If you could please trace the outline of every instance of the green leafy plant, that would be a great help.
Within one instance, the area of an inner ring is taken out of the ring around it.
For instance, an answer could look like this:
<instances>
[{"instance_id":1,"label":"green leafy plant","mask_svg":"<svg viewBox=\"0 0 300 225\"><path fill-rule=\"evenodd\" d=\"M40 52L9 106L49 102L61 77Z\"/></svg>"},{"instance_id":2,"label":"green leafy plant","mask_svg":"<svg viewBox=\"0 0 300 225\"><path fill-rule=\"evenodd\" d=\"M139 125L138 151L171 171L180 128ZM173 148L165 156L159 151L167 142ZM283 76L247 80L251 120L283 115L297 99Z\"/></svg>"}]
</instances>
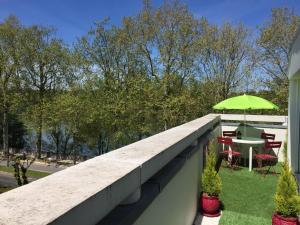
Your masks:
<instances>
[{"instance_id":1,"label":"green leafy plant","mask_svg":"<svg viewBox=\"0 0 300 225\"><path fill-rule=\"evenodd\" d=\"M208 147L206 158L206 163L204 171L202 175L202 182L203 192L210 196L217 196L220 194L221 190L221 179L215 168L216 166L216 145L215 141L211 141Z\"/></svg>"},{"instance_id":2,"label":"green leafy plant","mask_svg":"<svg viewBox=\"0 0 300 225\"><path fill-rule=\"evenodd\" d=\"M275 195L275 204L276 212L281 215L285 217L296 217L300 212L300 196L298 195L297 188L297 182L289 166L287 161L286 154L284 154L285 156L285 160L283 164L281 174L278 181L277 185L277 189ZM286 143L285 146L286 148Z\"/></svg>"}]
</instances>

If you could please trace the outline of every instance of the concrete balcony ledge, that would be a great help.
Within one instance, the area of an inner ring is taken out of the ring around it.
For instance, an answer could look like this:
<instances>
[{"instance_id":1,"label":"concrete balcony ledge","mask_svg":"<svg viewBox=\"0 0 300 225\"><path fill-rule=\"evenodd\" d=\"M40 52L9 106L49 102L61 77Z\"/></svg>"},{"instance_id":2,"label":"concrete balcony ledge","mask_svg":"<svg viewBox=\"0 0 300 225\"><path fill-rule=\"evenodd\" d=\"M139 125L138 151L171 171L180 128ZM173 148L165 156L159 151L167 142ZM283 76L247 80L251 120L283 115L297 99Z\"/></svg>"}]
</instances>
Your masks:
<instances>
[{"instance_id":1,"label":"concrete balcony ledge","mask_svg":"<svg viewBox=\"0 0 300 225\"><path fill-rule=\"evenodd\" d=\"M259 122L276 123L280 123L286 125L288 122L288 116L267 115L246 115L246 121L249 122ZM218 115L220 116L222 121L244 121L244 114L209 114L212 115Z\"/></svg>"},{"instance_id":2,"label":"concrete balcony ledge","mask_svg":"<svg viewBox=\"0 0 300 225\"><path fill-rule=\"evenodd\" d=\"M15 225L24 224L28 225L47 224L95 224L129 196L141 187L144 183L200 137L211 129L220 122L220 116L211 114L190 122L168 130L137 142L79 164L24 186L0 195L0 224L6 224Z\"/></svg>"}]
</instances>

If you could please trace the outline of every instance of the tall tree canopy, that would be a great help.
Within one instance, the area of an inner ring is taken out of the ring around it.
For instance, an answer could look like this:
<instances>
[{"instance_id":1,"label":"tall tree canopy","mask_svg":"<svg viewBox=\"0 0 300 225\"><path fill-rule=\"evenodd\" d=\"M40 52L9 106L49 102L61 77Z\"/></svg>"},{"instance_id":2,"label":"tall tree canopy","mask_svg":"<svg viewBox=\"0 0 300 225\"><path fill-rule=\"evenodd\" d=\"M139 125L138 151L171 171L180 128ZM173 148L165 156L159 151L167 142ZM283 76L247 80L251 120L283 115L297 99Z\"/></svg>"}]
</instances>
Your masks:
<instances>
[{"instance_id":1,"label":"tall tree canopy","mask_svg":"<svg viewBox=\"0 0 300 225\"><path fill-rule=\"evenodd\" d=\"M3 147L6 153L11 145L8 136L15 128L16 134L27 130L32 136L25 139L35 143L38 158L42 156L42 150L55 152L57 158L72 157L76 161L85 144L98 155L110 150L141 139L163 130L186 122L211 112L214 104L233 95L249 91L258 95L262 95L280 105L282 114L286 113L288 87L287 72L289 47L299 24L299 17L287 9L273 9L271 18L258 29L252 31L242 23L233 24L226 22L220 25L212 24L205 18L197 18L185 4L175 1L166 1L160 6L154 7L149 0L145 0L143 7L136 15L124 17L120 25L112 25L108 19L97 21L86 35L80 38L71 46L67 45L55 35L55 29L35 25L25 26L14 17L10 16L0 24L0 94L3 135ZM251 90L251 81L263 80L263 85ZM24 145L20 139L18 146Z\"/></svg>"},{"instance_id":2,"label":"tall tree canopy","mask_svg":"<svg viewBox=\"0 0 300 225\"><path fill-rule=\"evenodd\" d=\"M218 26L209 24L205 19L202 19L203 36L199 41L200 48L199 55L200 70L203 75L205 80L215 83L217 95L221 97L223 101L238 87L248 74L252 72L251 51L251 44L249 40L249 32L242 23L236 26L226 23L219 27Z\"/></svg>"},{"instance_id":3,"label":"tall tree canopy","mask_svg":"<svg viewBox=\"0 0 300 225\"><path fill-rule=\"evenodd\" d=\"M17 97L17 88L20 84L20 55L21 57L20 46L21 48L20 42L22 34L22 28L17 18L13 16L9 16L3 23L0 23L0 98L1 102L0 109L2 113L2 120L3 150L8 156L9 152L9 135L8 137L9 131L8 132L9 124L9 116L13 107L13 104L17 102L15 98Z\"/></svg>"},{"instance_id":4,"label":"tall tree canopy","mask_svg":"<svg viewBox=\"0 0 300 225\"><path fill-rule=\"evenodd\" d=\"M68 62L67 59L68 49L63 44L61 40L59 40L53 36L53 30L38 26L32 26L24 30L24 36L22 42L22 70L23 78L29 91L27 96L30 101L25 115L28 117L28 123L36 130L37 136L37 146L38 158L41 158L42 140L42 134L44 122L44 118L45 102L55 96L55 91L66 88L66 79Z\"/></svg>"},{"instance_id":5,"label":"tall tree canopy","mask_svg":"<svg viewBox=\"0 0 300 225\"><path fill-rule=\"evenodd\" d=\"M269 99L277 103L280 107L282 112L287 113L288 93L288 76L287 74L289 58L289 50L293 39L300 24L300 17L291 10L286 8L276 8L272 10L272 16L270 21L268 21L259 29L260 35L257 41L257 59L258 68L266 75L261 77L267 88L271 90L273 94L273 99Z\"/></svg>"}]
</instances>

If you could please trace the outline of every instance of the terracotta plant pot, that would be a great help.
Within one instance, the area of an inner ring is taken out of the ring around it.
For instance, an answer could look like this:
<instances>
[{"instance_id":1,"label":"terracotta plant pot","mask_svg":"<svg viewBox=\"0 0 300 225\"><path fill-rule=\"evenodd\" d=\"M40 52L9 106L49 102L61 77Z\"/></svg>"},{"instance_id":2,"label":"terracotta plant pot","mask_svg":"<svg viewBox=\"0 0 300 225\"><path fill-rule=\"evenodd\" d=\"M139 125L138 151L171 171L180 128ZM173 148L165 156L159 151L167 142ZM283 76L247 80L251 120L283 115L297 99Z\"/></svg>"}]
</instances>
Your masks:
<instances>
[{"instance_id":1,"label":"terracotta plant pot","mask_svg":"<svg viewBox=\"0 0 300 225\"><path fill-rule=\"evenodd\" d=\"M284 217L276 213L274 215L273 213L272 220L272 225L298 225L298 218L296 217Z\"/></svg>"},{"instance_id":2,"label":"terracotta plant pot","mask_svg":"<svg viewBox=\"0 0 300 225\"><path fill-rule=\"evenodd\" d=\"M220 216L220 202L218 197L216 196L209 196L205 193L202 193L201 202L201 206L203 215L205 216L212 217L216 217Z\"/></svg>"}]
</instances>

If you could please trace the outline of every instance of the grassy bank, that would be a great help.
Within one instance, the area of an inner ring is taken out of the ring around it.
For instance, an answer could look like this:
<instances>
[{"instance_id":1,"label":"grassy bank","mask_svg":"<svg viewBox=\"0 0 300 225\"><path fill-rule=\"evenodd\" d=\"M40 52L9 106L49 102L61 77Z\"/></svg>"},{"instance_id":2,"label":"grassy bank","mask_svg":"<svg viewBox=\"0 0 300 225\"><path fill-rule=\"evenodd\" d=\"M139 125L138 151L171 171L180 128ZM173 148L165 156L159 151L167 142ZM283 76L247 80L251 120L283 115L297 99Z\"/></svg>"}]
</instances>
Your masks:
<instances>
[{"instance_id":1,"label":"grassy bank","mask_svg":"<svg viewBox=\"0 0 300 225\"><path fill-rule=\"evenodd\" d=\"M29 177L36 178L40 178L50 175L50 173L38 171L30 170L28 170L27 175ZM11 173L14 173L14 168L12 167L8 167L0 165L0 171Z\"/></svg>"}]
</instances>

